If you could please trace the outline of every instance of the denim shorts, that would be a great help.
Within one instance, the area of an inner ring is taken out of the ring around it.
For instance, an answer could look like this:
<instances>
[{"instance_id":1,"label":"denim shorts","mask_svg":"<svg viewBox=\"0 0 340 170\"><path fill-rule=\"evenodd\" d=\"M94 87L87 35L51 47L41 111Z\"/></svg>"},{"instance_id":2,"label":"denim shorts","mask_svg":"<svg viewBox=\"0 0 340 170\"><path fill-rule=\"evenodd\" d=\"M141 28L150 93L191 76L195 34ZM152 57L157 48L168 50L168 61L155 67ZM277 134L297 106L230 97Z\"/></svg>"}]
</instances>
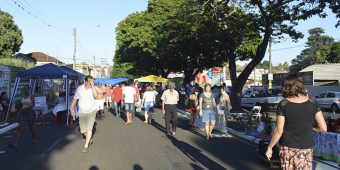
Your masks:
<instances>
[{"instance_id":1,"label":"denim shorts","mask_svg":"<svg viewBox=\"0 0 340 170\"><path fill-rule=\"evenodd\" d=\"M130 113L134 113L135 110L134 103L125 103L125 111Z\"/></svg>"},{"instance_id":2,"label":"denim shorts","mask_svg":"<svg viewBox=\"0 0 340 170\"><path fill-rule=\"evenodd\" d=\"M216 121L216 115L215 110L202 110L203 112L202 118L202 122L215 121Z\"/></svg>"},{"instance_id":3,"label":"denim shorts","mask_svg":"<svg viewBox=\"0 0 340 170\"><path fill-rule=\"evenodd\" d=\"M144 108L146 112L153 112L154 110L154 103L152 102L145 102L144 104Z\"/></svg>"}]
</instances>

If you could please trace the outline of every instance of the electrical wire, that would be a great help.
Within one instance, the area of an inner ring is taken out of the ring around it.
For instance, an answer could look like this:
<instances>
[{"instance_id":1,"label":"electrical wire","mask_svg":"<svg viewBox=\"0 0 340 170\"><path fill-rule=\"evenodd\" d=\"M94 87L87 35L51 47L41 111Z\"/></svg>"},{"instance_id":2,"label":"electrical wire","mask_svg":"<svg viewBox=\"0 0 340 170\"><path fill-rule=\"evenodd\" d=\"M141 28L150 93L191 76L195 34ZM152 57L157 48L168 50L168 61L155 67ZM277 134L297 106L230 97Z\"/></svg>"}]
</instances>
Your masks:
<instances>
[{"instance_id":1,"label":"electrical wire","mask_svg":"<svg viewBox=\"0 0 340 170\"><path fill-rule=\"evenodd\" d=\"M25 13L29 15L31 16L29 17L36 19L34 20L38 21L44 25L55 30L62 32L66 34L68 34L68 33L61 29L56 26L58 24L53 24L54 22L49 19L46 18L48 17L40 17L43 16L40 11L39 13L32 5L31 5L25 1L27 5L26 5L22 2L18 0L12 0L12 1L17 8L21 9ZM28 7L29 5L30 7L30 8ZM38 13L40 14L37 14Z\"/></svg>"}]
</instances>

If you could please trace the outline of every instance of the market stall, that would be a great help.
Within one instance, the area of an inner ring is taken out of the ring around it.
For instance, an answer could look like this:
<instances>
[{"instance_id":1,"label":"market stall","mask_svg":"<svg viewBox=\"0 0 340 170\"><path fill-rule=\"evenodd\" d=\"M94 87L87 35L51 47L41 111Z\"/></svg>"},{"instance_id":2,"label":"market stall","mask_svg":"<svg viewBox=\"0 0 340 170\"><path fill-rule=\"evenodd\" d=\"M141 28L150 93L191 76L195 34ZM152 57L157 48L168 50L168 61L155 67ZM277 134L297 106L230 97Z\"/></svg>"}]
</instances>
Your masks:
<instances>
[{"instance_id":1,"label":"market stall","mask_svg":"<svg viewBox=\"0 0 340 170\"><path fill-rule=\"evenodd\" d=\"M130 79L123 77L121 78L96 78L94 82L96 84L110 84L108 85L114 86L115 85L126 81Z\"/></svg>"},{"instance_id":2,"label":"market stall","mask_svg":"<svg viewBox=\"0 0 340 170\"><path fill-rule=\"evenodd\" d=\"M64 81L65 89L66 94L69 94L69 80L74 80L76 81L83 80L85 76L73 70L66 67L62 67L52 64L46 64L41 66L36 67L26 70L18 72L17 77L15 81L13 93L11 94L10 103L10 107L13 103L13 101L17 91L21 78L25 77L30 79L30 82L33 82L33 85L31 85L31 92L33 93L36 80L43 79L61 79ZM67 118L69 118L69 98L66 98ZM9 108L8 111L6 112L9 112ZM6 119L7 121L7 116Z\"/></svg>"}]
</instances>

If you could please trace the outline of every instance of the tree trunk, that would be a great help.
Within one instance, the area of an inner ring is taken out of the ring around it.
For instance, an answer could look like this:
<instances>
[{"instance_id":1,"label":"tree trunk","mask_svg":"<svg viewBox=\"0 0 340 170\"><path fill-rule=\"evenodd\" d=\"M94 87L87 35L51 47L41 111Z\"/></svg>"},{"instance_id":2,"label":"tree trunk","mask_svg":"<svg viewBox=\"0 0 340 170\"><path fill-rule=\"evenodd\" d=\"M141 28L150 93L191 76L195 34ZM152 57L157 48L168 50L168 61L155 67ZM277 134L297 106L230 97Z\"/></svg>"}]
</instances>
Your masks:
<instances>
[{"instance_id":1,"label":"tree trunk","mask_svg":"<svg viewBox=\"0 0 340 170\"><path fill-rule=\"evenodd\" d=\"M272 32L271 27L269 27L265 33L261 44L259 44L258 48L257 46L256 55L241 73L237 78L236 71L236 57L233 51L228 54L229 64L229 70L231 75L232 87L231 97L232 109L233 112L238 112L242 111L241 104L242 91L245 84L249 76L253 70L262 60L264 58L268 43Z\"/></svg>"},{"instance_id":2,"label":"tree trunk","mask_svg":"<svg viewBox=\"0 0 340 170\"><path fill-rule=\"evenodd\" d=\"M195 76L199 73L197 71L189 70L184 70L184 77L185 75L183 82L185 84L190 84L191 81L195 80Z\"/></svg>"},{"instance_id":3,"label":"tree trunk","mask_svg":"<svg viewBox=\"0 0 340 170\"><path fill-rule=\"evenodd\" d=\"M232 52L228 55L229 63L229 70L231 78L232 84L231 96L232 110L234 112L238 112L242 111L241 105L241 98L243 86L244 86L245 82L239 81L236 74L236 57L234 53Z\"/></svg>"}]
</instances>

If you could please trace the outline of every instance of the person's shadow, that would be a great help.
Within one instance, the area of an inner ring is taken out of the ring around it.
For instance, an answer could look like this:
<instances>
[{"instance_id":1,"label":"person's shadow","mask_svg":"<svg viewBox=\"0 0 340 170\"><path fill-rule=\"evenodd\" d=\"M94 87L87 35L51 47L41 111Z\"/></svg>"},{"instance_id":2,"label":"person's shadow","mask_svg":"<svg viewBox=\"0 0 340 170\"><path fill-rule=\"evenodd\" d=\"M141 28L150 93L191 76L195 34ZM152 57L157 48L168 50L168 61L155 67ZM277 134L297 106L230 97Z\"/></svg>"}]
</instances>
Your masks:
<instances>
[{"instance_id":1,"label":"person's shadow","mask_svg":"<svg viewBox=\"0 0 340 170\"><path fill-rule=\"evenodd\" d=\"M178 148L181 151L190 159L195 162L198 162L205 166L206 168L211 169L227 169L218 163L208 157L203 154L202 155L202 151L185 142L177 140L174 136L172 136L168 135L167 137L171 140L172 144ZM197 165L193 165L198 169L204 169L204 168L196 164Z\"/></svg>"}]
</instances>

